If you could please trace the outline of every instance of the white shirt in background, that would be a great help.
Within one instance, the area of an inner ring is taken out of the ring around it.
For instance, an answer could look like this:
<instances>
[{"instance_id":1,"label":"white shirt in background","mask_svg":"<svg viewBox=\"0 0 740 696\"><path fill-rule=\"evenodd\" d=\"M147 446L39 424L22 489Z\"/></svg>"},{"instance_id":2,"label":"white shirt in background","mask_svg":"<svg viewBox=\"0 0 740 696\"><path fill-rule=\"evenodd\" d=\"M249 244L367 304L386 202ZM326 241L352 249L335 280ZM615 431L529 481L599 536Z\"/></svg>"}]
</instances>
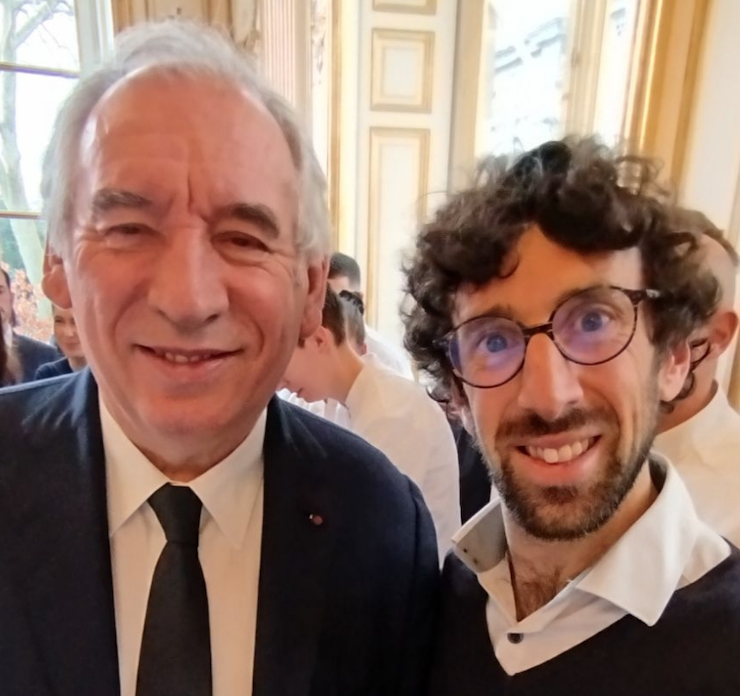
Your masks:
<instances>
[{"instance_id":1,"label":"white shirt in background","mask_svg":"<svg viewBox=\"0 0 740 696\"><path fill-rule=\"evenodd\" d=\"M252 695L263 511L263 450L266 416L264 412L245 441L227 458L188 484L203 503L199 543L199 556L206 584L209 608L213 678L213 696ZM161 525L146 500L169 480L129 440L101 402L101 418L106 464L108 513L121 696L135 696L140 649L150 588L156 564L166 541Z\"/></svg>"},{"instance_id":2,"label":"white shirt in background","mask_svg":"<svg viewBox=\"0 0 740 696\"><path fill-rule=\"evenodd\" d=\"M556 657L592 637L628 614L651 626L655 625L675 591L699 579L729 556L730 548L726 541L699 519L683 482L666 460L651 453L653 479L660 492L651 506L604 555L596 564L573 579L548 603L520 621L516 619L515 601L506 551L507 547L500 505L492 502L470 519L454 538L455 552L468 567L476 573L480 584L487 592L486 618L491 642L498 661L507 674L512 675L525 671Z\"/></svg>"},{"instance_id":3,"label":"white shirt in background","mask_svg":"<svg viewBox=\"0 0 740 696\"><path fill-rule=\"evenodd\" d=\"M668 458L682 477L690 494L699 517L736 546L740 546L740 415L731 407L723 390L718 388L711 402L701 411L683 423L657 436L653 447Z\"/></svg>"},{"instance_id":4,"label":"white shirt in background","mask_svg":"<svg viewBox=\"0 0 740 696\"><path fill-rule=\"evenodd\" d=\"M411 367L411 363L407 354L402 348L391 343L384 338L381 334L371 327L366 324L365 327L366 339L365 341L368 353L376 356L381 364L409 379L414 379L414 375Z\"/></svg>"},{"instance_id":5,"label":"white shirt in background","mask_svg":"<svg viewBox=\"0 0 740 696\"><path fill-rule=\"evenodd\" d=\"M459 474L456 449L451 429L441 408L427 394L423 387L383 366L374 355L365 356L365 366L356 379L347 397L346 405L349 416L349 429L383 452L393 464L419 486L436 528L440 562L451 547L452 536L460 527Z\"/></svg>"},{"instance_id":6,"label":"white shirt in background","mask_svg":"<svg viewBox=\"0 0 740 696\"><path fill-rule=\"evenodd\" d=\"M309 402L299 397L293 392L287 389L282 389L277 392L278 397L289 403L300 407L316 415L324 418L349 430L349 417L345 408L338 402L332 399Z\"/></svg>"}]
</instances>

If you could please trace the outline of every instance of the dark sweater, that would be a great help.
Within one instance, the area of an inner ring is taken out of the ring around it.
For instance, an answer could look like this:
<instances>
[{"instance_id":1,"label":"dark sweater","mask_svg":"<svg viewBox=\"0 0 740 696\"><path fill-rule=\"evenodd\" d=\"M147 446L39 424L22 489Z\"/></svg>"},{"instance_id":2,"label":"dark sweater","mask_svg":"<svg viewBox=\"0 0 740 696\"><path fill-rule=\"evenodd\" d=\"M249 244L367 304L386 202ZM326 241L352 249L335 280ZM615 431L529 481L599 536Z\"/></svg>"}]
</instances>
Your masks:
<instances>
[{"instance_id":1,"label":"dark sweater","mask_svg":"<svg viewBox=\"0 0 740 696\"><path fill-rule=\"evenodd\" d=\"M428 695L436 696L740 696L740 553L734 548L731 556L697 581L675 592L657 625L649 627L629 614L591 638L549 661L513 676L507 675L497 661L489 637L485 612L487 596L473 572L454 556L448 556L443 575L443 607Z\"/></svg>"},{"instance_id":2,"label":"dark sweater","mask_svg":"<svg viewBox=\"0 0 740 696\"><path fill-rule=\"evenodd\" d=\"M50 345L22 335L14 334L14 347L21 369L20 382L29 382L34 380L36 372L40 366L46 363L58 360L62 356L55 348Z\"/></svg>"}]
</instances>

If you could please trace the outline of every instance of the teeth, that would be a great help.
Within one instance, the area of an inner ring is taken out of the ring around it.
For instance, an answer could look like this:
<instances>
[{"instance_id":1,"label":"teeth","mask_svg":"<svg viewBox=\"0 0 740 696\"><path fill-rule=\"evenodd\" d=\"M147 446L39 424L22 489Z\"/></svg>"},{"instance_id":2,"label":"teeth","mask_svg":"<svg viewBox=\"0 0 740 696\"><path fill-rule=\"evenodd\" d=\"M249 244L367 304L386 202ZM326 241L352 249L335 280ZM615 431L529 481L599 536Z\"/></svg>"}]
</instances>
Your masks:
<instances>
[{"instance_id":1,"label":"teeth","mask_svg":"<svg viewBox=\"0 0 740 696\"><path fill-rule=\"evenodd\" d=\"M526 450L530 457L542 460L551 464L568 461L579 456L589 449L593 442L590 438L582 441L577 441L563 446L558 449L550 448L542 448L530 446L526 446Z\"/></svg>"},{"instance_id":2,"label":"teeth","mask_svg":"<svg viewBox=\"0 0 740 696\"><path fill-rule=\"evenodd\" d=\"M177 364L185 364L199 362L208 359L211 355L188 356L165 351L164 353L156 353L161 357L170 362L173 362Z\"/></svg>"}]
</instances>

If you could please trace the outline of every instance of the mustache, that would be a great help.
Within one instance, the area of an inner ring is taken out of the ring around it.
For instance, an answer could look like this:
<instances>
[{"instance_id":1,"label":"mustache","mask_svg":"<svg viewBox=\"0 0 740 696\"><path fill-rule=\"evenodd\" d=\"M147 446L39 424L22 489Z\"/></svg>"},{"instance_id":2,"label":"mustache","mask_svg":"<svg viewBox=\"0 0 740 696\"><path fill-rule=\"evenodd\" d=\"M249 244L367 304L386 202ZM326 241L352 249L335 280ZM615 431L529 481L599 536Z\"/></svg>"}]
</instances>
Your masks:
<instances>
[{"instance_id":1,"label":"mustache","mask_svg":"<svg viewBox=\"0 0 740 696\"><path fill-rule=\"evenodd\" d=\"M506 421L500 425L497 434L497 439L512 439L530 437L537 437L557 434L599 423L609 424L614 422L614 415L609 409L603 408L584 409L580 408L574 408L554 420L547 420L535 413L530 412L520 418Z\"/></svg>"}]
</instances>

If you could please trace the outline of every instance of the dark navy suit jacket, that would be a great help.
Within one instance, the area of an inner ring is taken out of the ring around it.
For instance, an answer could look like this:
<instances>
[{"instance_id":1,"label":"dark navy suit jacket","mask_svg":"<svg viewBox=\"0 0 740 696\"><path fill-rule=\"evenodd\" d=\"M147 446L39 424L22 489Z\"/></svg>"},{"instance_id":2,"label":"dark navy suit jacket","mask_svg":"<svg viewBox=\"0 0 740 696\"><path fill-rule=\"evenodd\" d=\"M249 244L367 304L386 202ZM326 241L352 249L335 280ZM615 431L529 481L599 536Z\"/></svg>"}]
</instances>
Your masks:
<instances>
[{"instance_id":1,"label":"dark navy suit jacket","mask_svg":"<svg viewBox=\"0 0 740 696\"><path fill-rule=\"evenodd\" d=\"M74 372L67 358L61 358L42 365L36 370L34 377L34 381L56 377L73 373Z\"/></svg>"},{"instance_id":2,"label":"dark navy suit jacket","mask_svg":"<svg viewBox=\"0 0 740 696\"><path fill-rule=\"evenodd\" d=\"M34 339L24 336L18 334L14 334L13 345L21 367L20 382L28 382L33 380L38 369L43 364L58 360L62 356L57 349L50 345Z\"/></svg>"},{"instance_id":3,"label":"dark navy suit jacket","mask_svg":"<svg viewBox=\"0 0 740 696\"><path fill-rule=\"evenodd\" d=\"M275 398L269 405L264 450L264 512L253 696L412 696L423 689L436 613L439 567L432 522L417 489L378 452L351 434ZM69 377L13 387L0 392L0 692L4 696L112 696L120 693L107 514L104 456L95 383L88 369ZM323 525L310 521L310 514L322 516Z\"/></svg>"}]
</instances>

